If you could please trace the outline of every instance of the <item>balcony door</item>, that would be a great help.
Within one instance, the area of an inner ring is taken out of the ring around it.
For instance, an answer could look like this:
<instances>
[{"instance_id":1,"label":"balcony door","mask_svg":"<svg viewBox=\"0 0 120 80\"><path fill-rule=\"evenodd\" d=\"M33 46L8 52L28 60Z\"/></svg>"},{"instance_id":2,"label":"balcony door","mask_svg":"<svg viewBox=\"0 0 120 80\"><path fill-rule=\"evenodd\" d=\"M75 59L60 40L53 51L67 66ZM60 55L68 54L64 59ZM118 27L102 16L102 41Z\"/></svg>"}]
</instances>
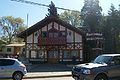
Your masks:
<instances>
[{"instance_id":1,"label":"balcony door","mask_svg":"<svg viewBox=\"0 0 120 80\"><path fill-rule=\"evenodd\" d=\"M58 50L52 49L51 48L48 52L48 63L58 63L58 61L59 55Z\"/></svg>"}]
</instances>

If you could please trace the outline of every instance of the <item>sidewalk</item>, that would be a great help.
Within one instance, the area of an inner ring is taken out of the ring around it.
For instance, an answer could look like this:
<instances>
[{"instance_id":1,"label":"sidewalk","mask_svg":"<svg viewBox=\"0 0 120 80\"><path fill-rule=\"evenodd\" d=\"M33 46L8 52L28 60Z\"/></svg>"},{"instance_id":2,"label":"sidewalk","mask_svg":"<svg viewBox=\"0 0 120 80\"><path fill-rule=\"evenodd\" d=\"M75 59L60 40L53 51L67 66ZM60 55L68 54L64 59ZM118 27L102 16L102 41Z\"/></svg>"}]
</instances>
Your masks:
<instances>
[{"instance_id":1,"label":"sidewalk","mask_svg":"<svg viewBox=\"0 0 120 80\"><path fill-rule=\"evenodd\" d=\"M56 77L60 77L71 76L71 72L72 66L67 65L63 64L30 64L32 65L28 65L27 68L28 72L27 75L24 76L25 79L32 78L41 78Z\"/></svg>"},{"instance_id":2,"label":"sidewalk","mask_svg":"<svg viewBox=\"0 0 120 80\"><path fill-rule=\"evenodd\" d=\"M66 72L68 71L64 72L28 72L26 76L24 76L24 79L35 78L43 78L56 77L60 77L71 76L71 72L70 71Z\"/></svg>"}]
</instances>

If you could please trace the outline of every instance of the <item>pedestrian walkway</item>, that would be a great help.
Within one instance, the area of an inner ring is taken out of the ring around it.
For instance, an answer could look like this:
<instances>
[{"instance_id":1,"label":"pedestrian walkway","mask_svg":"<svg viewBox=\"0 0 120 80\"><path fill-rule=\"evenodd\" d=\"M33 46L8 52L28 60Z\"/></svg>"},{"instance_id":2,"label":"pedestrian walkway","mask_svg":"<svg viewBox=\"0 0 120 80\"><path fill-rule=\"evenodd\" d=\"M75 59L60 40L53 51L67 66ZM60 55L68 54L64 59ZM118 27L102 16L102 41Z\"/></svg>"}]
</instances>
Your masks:
<instances>
[{"instance_id":1,"label":"pedestrian walkway","mask_svg":"<svg viewBox=\"0 0 120 80\"><path fill-rule=\"evenodd\" d=\"M24 76L25 79L32 78L41 78L56 77L62 77L71 76L71 72L72 66L67 65L63 64L30 64L32 65L27 65L27 68L28 72L26 76Z\"/></svg>"},{"instance_id":2,"label":"pedestrian walkway","mask_svg":"<svg viewBox=\"0 0 120 80\"><path fill-rule=\"evenodd\" d=\"M25 79L34 78L43 78L56 77L64 77L71 76L71 72L70 71L67 71L63 72L28 72L26 76L24 76Z\"/></svg>"},{"instance_id":3,"label":"pedestrian walkway","mask_svg":"<svg viewBox=\"0 0 120 80\"><path fill-rule=\"evenodd\" d=\"M28 72L58 72L61 71L59 72L66 71L71 71L72 67L67 66L69 65L63 64L34 64L27 66L27 68Z\"/></svg>"}]
</instances>

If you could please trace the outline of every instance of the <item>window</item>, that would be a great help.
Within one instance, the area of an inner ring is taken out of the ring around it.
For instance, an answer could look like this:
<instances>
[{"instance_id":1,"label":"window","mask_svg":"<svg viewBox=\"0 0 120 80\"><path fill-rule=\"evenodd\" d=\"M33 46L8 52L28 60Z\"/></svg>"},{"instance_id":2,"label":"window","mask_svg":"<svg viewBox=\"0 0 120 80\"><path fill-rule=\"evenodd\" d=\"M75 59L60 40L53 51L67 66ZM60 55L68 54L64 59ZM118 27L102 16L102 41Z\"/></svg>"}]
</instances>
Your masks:
<instances>
[{"instance_id":1,"label":"window","mask_svg":"<svg viewBox=\"0 0 120 80\"><path fill-rule=\"evenodd\" d=\"M0 60L0 66L7 66L12 65L16 62L13 60L1 59Z\"/></svg>"},{"instance_id":2,"label":"window","mask_svg":"<svg viewBox=\"0 0 120 80\"><path fill-rule=\"evenodd\" d=\"M113 60L115 65L120 65L120 57L116 56L118 57L114 57Z\"/></svg>"},{"instance_id":3,"label":"window","mask_svg":"<svg viewBox=\"0 0 120 80\"><path fill-rule=\"evenodd\" d=\"M65 32L62 32L62 36L65 36Z\"/></svg>"},{"instance_id":4,"label":"window","mask_svg":"<svg viewBox=\"0 0 120 80\"><path fill-rule=\"evenodd\" d=\"M38 58L44 58L45 54L44 51L38 51Z\"/></svg>"},{"instance_id":5,"label":"window","mask_svg":"<svg viewBox=\"0 0 120 80\"><path fill-rule=\"evenodd\" d=\"M70 51L64 51L64 58L71 58Z\"/></svg>"},{"instance_id":6,"label":"window","mask_svg":"<svg viewBox=\"0 0 120 80\"><path fill-rule=\"evenodd\" d=\"M42 32L42 36L43 38L47 37L47 32Z\"/></svg>"},{"instance_id":7,"label":"window","mask_svg":"<svg viewBox=\"0 0 120 80\"><path fill-rule=\"evenodd\" d=\"M7 48L7 52L11 52L11 48Z\"/></svg>"},{"instance_id":8,"label":"window","mask_svg":"<svg viewBox=\"0 0 120 80\"><path fill-rule=\"evenodd\" d=\"M61 37L65 36L65 31L61 31L59 34L59 37Z\"/></svg>"},{"instance_id":9,"label":"window","mask_svg":"<svg viewBox=\"0 0 120 80\"><path fill-rule=\"evenodd\" d=\"M71 57L76 57L77 59L78 55L78 51L76 50L72 50L71 53Z\"/></svg>"},{"instance_id":10,"label":"window","mask_svg":"<svg viewBox=\"0 0 120 80\"><path fill-rule=\"evenodd\" d=\"M69 36L71 36L71 32L69 30Z\"/></svg>"},{"instance_id":11,"label":"window","mask_svg":"<svg viewBox=\"0 0 120 80\"><path fill-rule=\"evenodd\" d=\"M57 38L58 37L58 33L54 33L54 38Z\"/></svg>"},{"instance_id":12,"label":"window","mask_svg":"<svg viewBox=\"0 0 120 80\"><path fill-rule=\"evenodd\" d=\"M35 51L31 51L31 58L36 58L38 56L36 54L38 53Z\"/></svg>"},{"instance_id":13,"label":"window","mask_svg":"<svg viewBox=\"0 0 120 80\"><path fill-rule=\"evenodd\" d=\"M54 38L52 37L57 38L58 37L58 33L50 32L49 35L50 38Z\"/></svg>"},{"instance_id":14,"label":"window","mask_svg":"<svg viewBox=\"0 0 120 80\"><path fill-rule=\"evenodd\" d=\"M52 38L53 38L53 33L49 33L49 37Z\"/></svg>"}]
</instances>

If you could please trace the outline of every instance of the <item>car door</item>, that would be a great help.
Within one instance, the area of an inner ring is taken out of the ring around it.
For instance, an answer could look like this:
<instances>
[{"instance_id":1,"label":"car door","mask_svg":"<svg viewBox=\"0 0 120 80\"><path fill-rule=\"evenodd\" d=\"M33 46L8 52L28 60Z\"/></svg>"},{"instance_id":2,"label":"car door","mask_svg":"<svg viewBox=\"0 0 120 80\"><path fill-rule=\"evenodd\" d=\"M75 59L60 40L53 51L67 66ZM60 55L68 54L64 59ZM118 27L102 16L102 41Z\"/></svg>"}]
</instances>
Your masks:
<instances>
[{"instance_id":1,"label":"car door","mask_svg":"<svg viewBox=\"0 0 120 80\"><path fill-rule=\"evenodd\" d=\"M110 64L109 69L108 74L109 72L109 77L113 78L114 79L119 78L120 76L120 56L116 56L112 58L114 59L111 61L111 66Z\"/></svg>"},{"instance_id":2,"label":"car door","mask_svg":"<svg viewBox=\"0 0 120 80\"><path fill-rule=\"evenodd\" d=\"M2 62L0 58L0 77L2 77L3 73L2 66Z\"/></svg>"},{"instance_id":3,"label":"car door","mask_svg":"<svg viewBox=\"0 0 120 80\"><path fill-rule=\"evenodd\" d=\"M12 65L16 62L13 60L7 59L5 60L4 61L3 69L4 71L4 77L12 77L12 74L14 70Z\"/></svg>"},{"instance_id":4,"label":"car door","mask_svg":"<svg viewBox=\"0 0 120 80\"><path fill-rule=\"evenodd\" d=\"M0 59L0 64L1 62L0 66L1 64L0 69L0 77L3 78L12 77L12 74L14 70L12 65L16 62L14 60L6 59Z\"/></svg>"},{"instance_id":5,"label":"car door","mask_svg":"<svg viewBox=\"0 0 120 80\"><path fill-rule=\"evenodd\" d=\"M6 70L4 64L5 66L4 62L5 64L5 60L4 59L0 59L0 78L6 77L5 73L6 75Z\"/></svg>"}]
</instances>

